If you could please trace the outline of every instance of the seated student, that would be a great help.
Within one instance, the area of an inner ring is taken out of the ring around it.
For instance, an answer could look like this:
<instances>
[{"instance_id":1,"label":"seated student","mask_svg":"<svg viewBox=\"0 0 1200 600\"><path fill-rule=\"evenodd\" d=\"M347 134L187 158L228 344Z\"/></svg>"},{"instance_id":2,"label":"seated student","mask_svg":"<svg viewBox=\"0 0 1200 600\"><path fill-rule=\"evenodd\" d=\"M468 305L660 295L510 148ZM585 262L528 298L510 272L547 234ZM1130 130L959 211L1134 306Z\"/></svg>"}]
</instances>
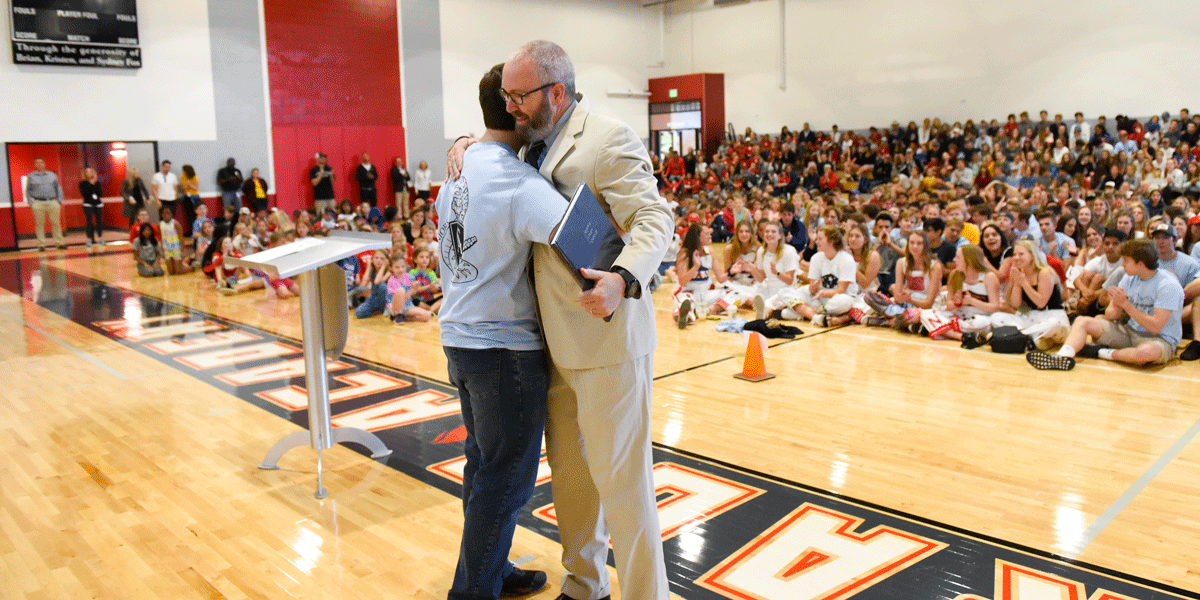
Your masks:
<instances>
[{"instance_id":1,"label":"seated student","mask_svg":"<svg viewBox=\"0 0 1200 600\"><path fill-rule=\"evenodd\" d=\"M1182 337L1183 288L1175 277L1159 268L1158 255L1151 240L1137 239L1125 242L1120 250L1126 275L1121 278L1119 285L1108 290L1111 301L1103 317L1078 317L1072 326L1067 340L1056 354L1034 351L1027 354L1027 361L1039 370L1072 370L1076 364L1076 357L1112 360L1132 365L1165 364L1172 358ZM1086 344L1089 335L1096 344ZM1128 316L1128 323L1121 322L1124 316Z\"/></svg>"},{"instance_id":2,"label":"seated student","mask_svg":"<svg viewBox=\"0 0 1200 600\"><path fill-rule=\"evenodd\" d=\"M951 217L945 221L945 230L943 236L943 241L948 244L956 250L972 242L962 235L964 226L963 220L956 217Z\"/></svg>"},{"instance_id":3,"label":"seated student","mask_svg":"<svg viewBox=\"0 0 1200 600\"><path fill-rule=\"evenodd\" d=\"M795 273L800 261L793 247L783 242L781 227L777 221L768 221L763 224L763 243L757 250L755 261L746 267L754 280L752 301L758 320L766 317L766 311L780 309L797 299L791 286L795 281ZM731 290L730 296L735 303L742 303L741 290Z\"/></svg>"},{"instance_id":4,"label":"seated student","mask_svg":"<svg viewBox=\"0 0 1200 600\"><path fill-rule=\"evenodd\" d=\"M904 251L903 246L897 243L891 233L893 229L893 217L890 213L885 211L878 214L875 220L874 229L874 235L877 241L876 251L880 257L880 265L878 277L878 288L888 293L895 281L895 266Z\"/></svg>"},{"instance_id":5,"label":"seated student","mask_svg":"<svg viewBox=\"0 0 1200 600\"><path fill-rule=\"evenodd\" d=\"M190 266L192 268L199 268L201 263L201 258L205 256L209 248L212 243L215 230L215 224L210 218L201 225L201 231L193 235L194 251Z\"/></svg>"},{"instance_id":6,"label":"seated student","mask_svg":"<svg viewBox=\"0 0 1200 600\"><path fill-rule=\"evenodd\" d=\"M413 300L417 307L428 311L433 314L437 314L442 303L441 288L436 271L432 265L434 253L430 248L426 247L416 252L414 259L414 265L408 274L413 283ZM432 229L432 224L427 224L425 228ZM432 242L435 248L437 242Z\"/></svg>"},{"instance_id":7,"label":"seated student","mask_svg":"<svg viewBox=\"0 0 1200 600\"><path fill-rule=\"evenodd\" d=\"M251 224L243 220L240 220L233 228L234 235L233 240L234 247L241 255L245 256L256 253L264 249L262 243L256 234L252 232ZM275 233L279 234L281 239L284 232L277 229ZM272 235L268 240L273 239L275 235Z\"/></svg>"},{"instance_id":8,"label":"seated student","mask_svg":"<svg viewBox=\"0 0 1200 600\"><path fill-rule=\"evenodd\" d=\"M992 327L1013 326L1032 338L1038 348L1045 349L1064 340L1071 324L1064 309L1062 293L1057 274L1046 262L1032 240L1023 239L1016 242L1013 249L1013 264L1009 274L1009 287L1007 305L1015 313L999 312L992 315Z\"/></svg>"},{"instance_id":9,"label":"seated student","mask_svg":"<svg viewBox=\"0 0 1200 600\"><path fill-rule=\"evenodd\" d=\"M142 223L149 223L152 228L153 234L156 240L160 239L159 228L154 224L149 222L149 214L146 208L141 208L137 210L135 222L131 225L129 233L129 241L132 245L140 235Z\"/></svg>"},{"instance_id":10,"label":"seated student","mask_svg":"<svg viewBox=\"0 0 1200 600\"><path fill-rule=\"evenodd\" d=\"M1073 267L1081 268L1094 259L1105 254L1103 247L1103 240L1105 232L1105 228L1101 225L1096 223L1087 224L1084 234L1084 246L1077 252L1068 273L1074 272L1077 277L1080 272Z\"/></svg>"},{"instance_id":11,"label":"seated student","mask_svg":"<svg viewBox=\"0 0 1200 600\"><path fill-rule=\"evenodd\" d=\"M784 241L795 248L798 254L802 254L808 245L808 234L807 229L803 223L796 216L796 210L793 202L783 202L780 206L780 224L784 234Z\"/></svg>"},{"instance_id":12,"label":"seated student","mask_svg":"<svg viewBox=\"0 0 1200 600\"><path fill-rule=\"evenodd\" d=\"M160 230L162 242L162 259L168 273L174 275L189 273L193 269L185 264L184 260L182 239L183 235L183 226L175 219L174 211L167 207L163 207L160 212Z\"/></svg>"},{"instance_id":13,"label":"seated student","mask_svg":"<svg viewBox=\"0 0 1200 600\"><path fill-rule=\"evenodd\" d=\"M375 288L385 283L390 274L390 256L385 250L376 250L369 253L369 259L359 267L354 288L350 292L350 306L357 308L375 292ZM376 307L376 312L383 311L383 306Z\"/></svg>"},{"instance_id":14,"label":"seated student","mask_svg":"<svg viewBox=\"0 0 1200 600\"><path fill-rule=\"evenodd\" d=\"M869 233L865 224L857 224L847 230L845 237L845 247L856 263L856 284L849 287L854 290L850 294L854 300L853 306L845 315L828 317L827 323L830 327L844 324L851 320L862 324L870 307L863 300L864 293L877 292L880 286L879 273L881 262L880 254L869 240ZM885 238L891 237L884 234Z\"/></svg>"},{"instance_id":15,"label":"seated student","mask_svg":"<svg viewBox=\"0 0 1200 600\"><path fill-rule=\"evenodd\" d=\"M388 284L394 267L389 266L388 254L382 250L375 250L372 255L367 267L361 271L358 288L354 291L355 295L364 294L361 303L355 303L355 314L357 318L361 319L385 312L390 303ZM406 271L403 277L411 284L411 280Z\"/></svg>"},{"instance_id":16,"label":"seated student","mask_svg":"<svg viewBox=\"0 0 1200 600\"><path fill-rule=\"evenodd\" d=\"M192 223L191 236L194 238L201 233L202 230L205 223L210 223L215 227L215 222L207 216L208 208L202 201L195 206L196 217Z\"/></svg>"},{"instance_id":17,"label":"seated student","mask_svg":"<svg viewBox=\"0 0 1200 600\"><path fill-rule=\"evenodd\" d=\"M912 231L905 249L905 254L896 265L897 280L892 286L892 299L877 293L864 295L864 300L875 312L877 316L864 318L863 324L875 326L893 325L905 332L918 333L920 326L920 310L932 308L941 290L943 271L943 264L926 250L926 237L921 231Z\"/></svg>"},{"instance_id":18,"label":"seated student","mask_svg":"<svg viewBox=\"0 0 1200 600\"><path fill-rule=\"evenodd\" d=\"M755 283L751 270L757 258L759 244L753 233L753 225L748 221L744 221L737 224L735 238L726 246L725 259L722 264L726 266L727 286L739 299L748 300L754 297L753 287Z\"/></svg>"},{"instance_id":19,"label":"seated student","mask_svg":"<svg viewBox=\"0 0 1200 600\"><path fill-rule=\"evenodd\" d=\"M384 224L383 214L379 208L365 201L360 203L357 210L357 214L362 217L378 231Z\"/></svg>"},{"instance_id":20,"label":"seated student","mask_svg":"<svg viewBox=\"0 0 1200 600\"><path fill-rule=\"evenodd\" d=\"M996 223L987 223L981 227L981 248L987 261L997 273L1002 283L1007 277L1007 268L1004 267L1006 260L1011 258L1012 253L1010 245L1000 226Z\"/></svg>"},{"instance_id":21,"label":"seated student","mask_svg":"<svg viewBox=\"0 0 1200 600\"><path fill-rule=\"evenodd\" d=\"M224 236L219 240L220 247L212 256L209 267L205 272L214 278L219 292L226 295L231 295L265 287L264 281L252 275L249 269L242 267L235 267L225 264L225 257L235 257L240 256L234 247L232 237Z\"/></svg>"},{"instance_id":22,"label":"seated student","mask_svg":"<svg viewBox=\"0 0 1200 600\"><path fill-rule=\"evenodd\" d=\"M328 230L336 228L337 224L337 212L330 208L326 208L319 223L321 229Z\"/></svg>"},{"instance_id":23,"label":"seated student","mask_svg":"<svg viewBox=\"0 0 1200 600\"><path fill-rule=\"evenodd\" d=\"M1047 210L1037 212L1036 216L1039 229L1037 239L1041 252L1048 257L1054 257L1064 264L1068 263L1077 250L1073 238L1063 233L1056 231L1057 218L1054 212ZM1030 239L1034 239L1031 231Z\"/></svg>"},{"instance_id":24,"label":"seated student","mask_svg":"<svg viewBox=\"0 0 1200 600\"><path fill-rule=\"evenodd\" d=\"M979 246L969 244L959 248L956 254L953 271L950 276L945 309L933 308L921 311L921 323L932 339L946 338L967 341L967 346L971 347L970 336L977 336L991 329L991 315L1002 309L1004 305L1001 297L999 278Z\"/></svg>"},{"instance_id":25,"label":"seated student","mask_svg":"<svg viewBox=\"0 0 1200 600\"><path fill-rule=\"evenodd\" d=\"M1190 317L1193 325L1193 338L1185 350L1186 357L1180 356L1186 360L1200 359L1200 342L1197 342L1196 322L1197 316L1197 298L1200 294L1200 262L1188 255L1178 251L1176 244L1176 229L1164 220L1154 223L1150 228L1150 234L1158 253L1158 269L1173 274L1184 289L1184 301L1183 314Z\"/></svg>"},{"instance_id":26,"label":"seated student","mask_svg":"<svg viewBox=\"0 0 1200 600\"><path fill-rule=\"evenodd\" d=\"M857 292L857 278L856 267L853 257L845 251L842 230L835 225L826 225L817 231L814 237L818 251L811 260L808 272L809 283L801 288L798 293L779 294L783 305L777 316L786 319L808 319L818 326L826 327L828 317L844 315L854 306L853 294Z\"/></svg>"},{"instance_id":27,"label":"seated student","mask_svg":"<svg viewBox=\"0 0 1200 600\"><path fill-rule=\"evenodd\" d=\"M726 299L726 289L718 286L728 280L720 260L711 250L712 228L694 222L686 231L677 254L674 268L679 285L672 295L673 313L677 326L682 329L709 314L720 314L728 311L731 300Z\"/></svg>"},{"instance_id":28,"label":"seated student","mask_svg":"<svg viewBox=\"0 0 1200 600\"><path fill-rule=\"evenodd\" d=\"M271 278L270 274L265 272L261 274L266 277L268 286L275 291L277 298L284 299L298 297L300 293L297 283L292 278ZM295 234L290 235L286 232L275 231L270 239L268 247L273 248L294 241ZM297 226L305 226L302 222Z\"/></svg>"},{"instance_id":29,"label":"seated student","mask_svg":"<svg viewBox=\"0 0 1200 600\"><path fill-rule=\"evenodd\" d=\"M433 317L432 313L415 305L412 298L414 286L407 270L408 264L396 256L392 263L392 275L388 280L386 291L387 308L385 312L395 323L402 323L406 321L414 321L423 322L430 321Z\"/></svg>"},{"instance_id":30,"label":"seated student","mask_svg":"<svg viewBox=\"0 0 1200 600\"><path fill-rule=\"evenodd\" d=\"M945 242L944 235L946 227L945 222L939 217L925 219L922 225L928 245L927 251L940 262L944 269L948 269L953 262L958 247L954 244Z\"/></svg>"},{"instance_id":31,"label":"seated student","mask_svg":"<svg viewBox=\"0 0 1200 600\"><path fill-rule=\"evenodd\" d=\"M357 214L351 201L347 199L343 199L339 205L339 211L337 217L337 221L344 222L348 225L352 224L354 219Z\"/></svg>"},{"instance_id":32,"label":"seated student","mask_svg":"<svg viewBox=\"0 0 1200 600\"><path fill-rule=\"evenodd\" d=\"M1075 285L1080 294L1076 306L1076 314L1094 316L1102 314L1109 301L1105 287L1106 281L1122 268L1122 259L1119 251L1126 237L1119 229L1107 228L1104 233L1100 254L1086 263L1075 281Z\"/></svg>"},{"instance_id":33,"label":"seated student","mask_svg":"<svg viewBox=\"0 0 1200 600\"><path fill-rule=\"evenodd\" d=\"M141 277L157 277L165 274L162 265L162 252L155 235L153 225L148 222L143 222L140 227L138 236L132 244L138 272ZM146 213L143 208L139 213Z\"/></svg>"},{"instance_id":34,"label":"seated student","mask_svg":"<svg viewBox=\"0 0 1200 600\"><path fill-rule=\"evenodd\" d=\"M431 222L427 221L422 226L420 230L420 234L413 242L414 253L419 249L426 249L430 251L430 268L436 271L438 267L438 253L440 247L436 235L436 228ZM415 253L413 259L415 262Z\"/></svg>"}]
</instances>

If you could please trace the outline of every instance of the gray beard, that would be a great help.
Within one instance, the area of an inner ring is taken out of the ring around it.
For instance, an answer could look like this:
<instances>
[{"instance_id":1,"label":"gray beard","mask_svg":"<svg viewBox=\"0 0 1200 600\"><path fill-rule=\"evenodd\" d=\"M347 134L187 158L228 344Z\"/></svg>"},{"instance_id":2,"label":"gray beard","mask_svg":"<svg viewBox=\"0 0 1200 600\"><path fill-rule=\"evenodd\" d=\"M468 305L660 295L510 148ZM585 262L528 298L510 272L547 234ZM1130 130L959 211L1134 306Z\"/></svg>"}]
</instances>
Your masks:
<instances>
[{"instance_id":1,"label":"gray beard","mask_svg":"<svg viewBox=\"0 0 1200 600\"><path fill-rule=\"evenodd\" d=\"M528 143L539 141L544 141L552 131L554 127L554 112L552 107L548 102L543 104L542 108L536 115L532 115L530 124L526 126L524 132L518 131Z\"/></svg>"}]
</instances>

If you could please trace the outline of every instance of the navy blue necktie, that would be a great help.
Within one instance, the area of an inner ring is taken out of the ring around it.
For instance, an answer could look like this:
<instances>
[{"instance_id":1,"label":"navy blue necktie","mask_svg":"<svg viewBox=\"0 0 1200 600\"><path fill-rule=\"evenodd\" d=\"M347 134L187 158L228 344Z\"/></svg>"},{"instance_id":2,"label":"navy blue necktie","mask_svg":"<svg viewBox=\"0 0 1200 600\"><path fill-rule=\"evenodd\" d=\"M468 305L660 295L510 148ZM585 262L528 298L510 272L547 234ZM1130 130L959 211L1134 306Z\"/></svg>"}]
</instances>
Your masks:
<instances>
[{"instance_id":1,"label":"navy blue necktie","mask_svg":"<svg viewBox=\"0 0 1200 600\"><path fill-rule=\"evenodd\" d=\"M544 141L536 141L531 144L526 153L525 162L539 170L542 162L542 156L546 148L546 145Z\"/></svg>"}]
</instances>

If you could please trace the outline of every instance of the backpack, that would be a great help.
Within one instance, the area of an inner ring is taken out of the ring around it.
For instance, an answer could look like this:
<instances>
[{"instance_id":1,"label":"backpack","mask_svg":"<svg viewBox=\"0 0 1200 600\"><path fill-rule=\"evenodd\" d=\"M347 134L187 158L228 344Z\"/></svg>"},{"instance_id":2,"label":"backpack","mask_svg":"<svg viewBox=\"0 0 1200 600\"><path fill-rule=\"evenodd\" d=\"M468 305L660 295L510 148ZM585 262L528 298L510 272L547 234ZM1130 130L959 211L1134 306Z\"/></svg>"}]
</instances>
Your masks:
<instances>
[{"instance_id":1,"label":"backpack","mask_svg":"<svg viewBox=\"0 0 1200 600\"><path fill-rule=\"evenodd\" d=\"M991 349L993 353L1016 354L1022 354L1028 351L1033 345L1033 341L1031 337L1021 332L1016 327L1010 326L996 327L992 332L990 343Z\"/></svg>"}]
</instances>

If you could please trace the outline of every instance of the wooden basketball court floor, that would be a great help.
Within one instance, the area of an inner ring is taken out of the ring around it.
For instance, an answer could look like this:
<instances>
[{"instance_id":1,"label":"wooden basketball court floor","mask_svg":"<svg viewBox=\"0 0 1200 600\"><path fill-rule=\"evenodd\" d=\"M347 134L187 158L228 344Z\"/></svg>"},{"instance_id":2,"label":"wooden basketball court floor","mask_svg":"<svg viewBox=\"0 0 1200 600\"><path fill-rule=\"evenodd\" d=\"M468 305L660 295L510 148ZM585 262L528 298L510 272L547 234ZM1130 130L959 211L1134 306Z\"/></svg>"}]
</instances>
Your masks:
<instances>
[{"instance_id":1,"label":"wooden basketball court floor","mask_svg":"<svg viewBox=\"0 0 1200 600\"><path fill-rule=\"evenodd\" d=\"M655 292L659 345L655 358L653 439L674 485L659 488L661 509L682 498L695 509L665 536L672 590L679 598L1021 598L1200 598L1200 364L1174 362L1159 370L1136 370L1092 360L1069 373L1042 373L1014 357L857 326L826 330L800 323L806 334L795 340L771 340L765 363L779 377L756 385L734 379L746 347L742 335L715 331L712 320L678 331L670 317L670 284ZM282 358L239 364L210 352L188 362L182 353L262 337L296 350L300 305L258 293L219 296L199 275L137 279L129 251L110 247L93 256L81 249L0 256L0 452L0 598L445 598L457 556L462 513L449 465L459 447L452 420L425 419L417 437L400 437L388 466L339 445L325 455L327 499L314 499L316 453L305 447L286 453L277 472L257 469L267 449L304 419L283 401L293 377L279 390L236 385L247 369ZM379 372L408 374L424 393L445 396L445 366L436 324L395 325L377 318L353 323L346 356ZM561 573L545 482L523 515L511 556L525 567L548 570L552 584L533 598L555 598ZM443 416L457 404L452 399L425 403ZM224 366L220 376L205 376L203 359ZM882 550L886 542L910 544L893 556ZM843 524L821 534L819 516ZM334 387L370 386L366 379L346 380ZM717 488L736 490L705 505Z\"/></svg>"}]
</instances>

